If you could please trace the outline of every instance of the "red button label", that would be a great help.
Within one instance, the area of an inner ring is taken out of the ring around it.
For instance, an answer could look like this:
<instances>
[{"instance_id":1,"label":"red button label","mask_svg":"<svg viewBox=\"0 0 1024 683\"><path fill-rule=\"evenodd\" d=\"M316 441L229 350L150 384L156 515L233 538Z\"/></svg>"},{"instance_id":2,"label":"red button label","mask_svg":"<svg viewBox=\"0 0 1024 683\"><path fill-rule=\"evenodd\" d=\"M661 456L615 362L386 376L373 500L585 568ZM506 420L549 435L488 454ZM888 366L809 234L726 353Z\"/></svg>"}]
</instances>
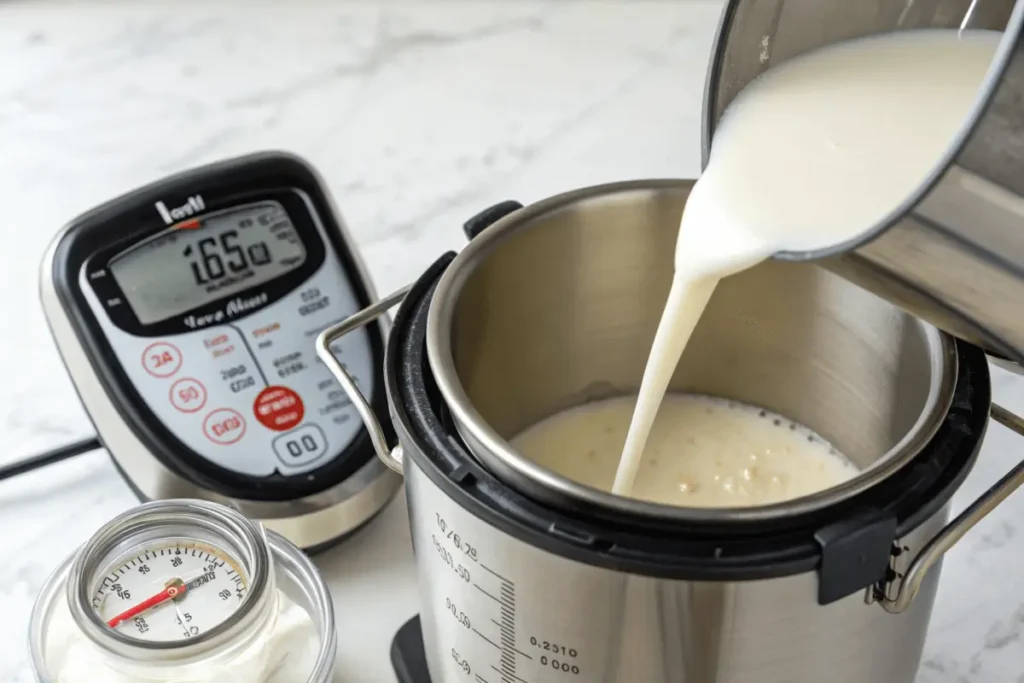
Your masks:
<instances>
[{"instance_id":1,"label":"red button label","mask_svg":"<svg viewBox=\"0 0 1024 683\"><path fill-rule=\"evenodd\" d=\"M165 342L157 342L147 346L142 355L142 363L147 372L155 377L166 378L175 374L180 368L182 361L182 356L180 350L172 344Z\"/></svg>"},{"instance_id":2,"label":"red button label","mask_svg":"<svg viewBox=\"0 0 1024 683\"><path fill-rule=\"evenodd\" d=\"M195 378L183 378L174 382L169 393L170 401L177 410L186 413L193 413L202 409L207 402L207 393L205 387Z\"/></svg>"},{"instance_id":3,"label":"red button label","mask_svg":"<svg viewBox=\"0 0 1024 683\"><path fill-rule=\"evenodd\" d=\"M262 390L255 400L253 409L257 420L267 428L277 431L286 431L296 426L302 421L304 414L304 405L299 395L291 389L281 386L273 386Z\"/></svg>"},{"instance_id":4,"label":"red button label","mask_svg":"<svg viewBox=\"0 0 1024 683\"><path fill-rule=\"evenodd\" d=\"M246 429L244 418L237 412L231 409L221 408L213 411L204 419L203 430L208 439L217 445L228 445L234 443L241 439Z\"/></svg>"}]
</instances>

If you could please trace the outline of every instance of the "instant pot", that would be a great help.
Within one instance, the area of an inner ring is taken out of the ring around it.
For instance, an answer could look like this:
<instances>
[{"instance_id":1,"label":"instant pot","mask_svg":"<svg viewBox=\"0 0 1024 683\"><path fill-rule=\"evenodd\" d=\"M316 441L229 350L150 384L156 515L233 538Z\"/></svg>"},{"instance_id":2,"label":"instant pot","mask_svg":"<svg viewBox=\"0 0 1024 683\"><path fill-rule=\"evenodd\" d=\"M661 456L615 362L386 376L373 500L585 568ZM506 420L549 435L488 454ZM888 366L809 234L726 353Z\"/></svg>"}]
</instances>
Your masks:
<instances>
[{"instance_id":1,"label":"instant pot","mask_svg":"<svg viewBox=\"0 0 1024 683\"><path fill-rule=\"evenodd\" d=\"M687 509L622 498L577 484L524 459L508 443L513 436L541 419L588 401L636 393L672 276L675 236L692 181L648 180L585 188L527 206L505 201L466 223L470 243L458 254L444 254L413 284L320 334L317 352L350 394L384 463L404 474L422 602L422 638L432 683L487 681L647 683L817 683L825 673L833 683L911 683L917 672L945 550L1019 484L1012 473L950 523L950 500L974 464L990 414L1020 432L1021 420L992 405L986 355L812 262L769 261L721 281L673 377L670 390L728 398L775 411L808 426L857 463L862 474L827 491L769 506L735 509ZM390 415L375 414L328 345L400 303L387 346L384 372ZM389 442L382 421L398 436Z\"/></svg>"}]
</instances>

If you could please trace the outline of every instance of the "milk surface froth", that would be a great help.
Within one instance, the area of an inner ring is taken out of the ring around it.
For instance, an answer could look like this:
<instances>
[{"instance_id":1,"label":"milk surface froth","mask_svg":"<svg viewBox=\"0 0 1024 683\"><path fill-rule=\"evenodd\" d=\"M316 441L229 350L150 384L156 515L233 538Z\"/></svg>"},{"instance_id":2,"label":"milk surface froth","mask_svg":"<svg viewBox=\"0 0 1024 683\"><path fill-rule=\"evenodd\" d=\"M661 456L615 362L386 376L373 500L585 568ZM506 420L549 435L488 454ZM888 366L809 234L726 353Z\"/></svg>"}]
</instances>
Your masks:
<instances>
[{"instance_id":1,"label":"milk surface froth","mask_svg":"<svg viewBox=\"0 0 1024 683\"><path fill-rule=\"evenodd\" d=\"M722 508L770 504L803 496L838 484L855 476L858 469L821 437L798 424L772 412L726 400L701 396L669 394L662 402L642 456L629 497L676 506ZM569 479L604 491L611 488L636 400L630 397L594 402L555 415L530 427L512 440L511 445L524 456Z\"/></svg>"}]
</instances>

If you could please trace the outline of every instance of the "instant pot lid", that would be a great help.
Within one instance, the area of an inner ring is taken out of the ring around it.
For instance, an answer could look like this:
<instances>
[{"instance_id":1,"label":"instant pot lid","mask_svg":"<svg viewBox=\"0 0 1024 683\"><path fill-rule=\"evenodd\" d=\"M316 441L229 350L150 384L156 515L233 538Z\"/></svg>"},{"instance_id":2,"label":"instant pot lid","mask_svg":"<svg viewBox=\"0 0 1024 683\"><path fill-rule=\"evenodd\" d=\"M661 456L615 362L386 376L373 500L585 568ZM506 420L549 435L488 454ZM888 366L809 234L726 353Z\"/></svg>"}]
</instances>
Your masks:
<instances>
[{"instance_id":1,"label":"instant pot lid","mask_svg":"<svg viewBox=\"0 0 1024 683\"><path fill-rule=\"evenodd\" d=\"M456 256L449 252L429 268L409 292L394 321L386 356L385 377L395 426L408 466L418 467L431 482L462 507L500 531L539 548L584 563L630 573L683 580L745 580L771 578L821 569L819 601L827 604L879 581L877 558L886 567L893 542L916 528L947 503L973 466L987 423L990 392L988 369L983 352L963 342L952 342L960 366L949 408L930 443L893 476L851 498L820 510L788 518L739 521L698 521L682 526L672 520L555 505L530 498L493 475L472 457L459 436L430 369L425 344L429 307L439 279ZM862 572L842 570L854 566L865 567Z\"/></svg>"},{"instance_id":2,"label":"instant pot lid","mask_svg":"<svg viewBox=\"0 0 1024 683\"><path fill-rule=\"evenodd\" d=\"M457 367L454 328L461 300L477 272L485 271L502 244L567 212L575 212L570 220L577 223L589 220L591 211L616 201L675 194L685 198L694 180L641 180L598 185L554 196L513 212L486 210L468 223L471 240L444 271L429 304L426 332L426 351L432 375L456 429L471 453L485 468L512 487L547 504L592 510L595 514L639 516L683 524L792 519L827 508L857 496L896 474L933 440L949 408L958 371L958 358L953 337L921 322L922 353L927 353L928 375L927 395L912 426L854 477L828 489L769 505L720 509L679 507L619 496L573 481L519 454L485 417L471 398ZM743 400L739 396L725 393L720 398ZM799 416L780 410L787 417L799 420ZM814 430L818 425L813 422L803 423ZM754 401L760 407L774 409Z\"/></svg>"}]
</instances>

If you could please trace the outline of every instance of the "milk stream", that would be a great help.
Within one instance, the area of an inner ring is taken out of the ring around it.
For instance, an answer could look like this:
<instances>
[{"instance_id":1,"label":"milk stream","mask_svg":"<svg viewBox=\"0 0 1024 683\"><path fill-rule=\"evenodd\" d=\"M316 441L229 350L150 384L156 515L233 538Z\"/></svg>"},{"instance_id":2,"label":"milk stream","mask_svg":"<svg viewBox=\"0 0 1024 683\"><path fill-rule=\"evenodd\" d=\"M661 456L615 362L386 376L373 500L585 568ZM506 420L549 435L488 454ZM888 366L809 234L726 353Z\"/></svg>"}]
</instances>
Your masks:
<instances>
[{"instance_id":1,"label":"milk stream","mask_svg":"<svg viewBox=\"0 0 1024 683\"><path fill-rule=\"evenodd\" d=\"M926 180L967 121L1002 34L992 31L928 29L870 36L822 48L791 59L765 72L734 99L718 124L705 170L693 187L682 217L676 250L674 279L650 354L612 488L618 495L633 495L642 456L671 377L693 331L720 280L780 252L817 250L842 245L882 222Z\"/></svg>"}]
</instances>

